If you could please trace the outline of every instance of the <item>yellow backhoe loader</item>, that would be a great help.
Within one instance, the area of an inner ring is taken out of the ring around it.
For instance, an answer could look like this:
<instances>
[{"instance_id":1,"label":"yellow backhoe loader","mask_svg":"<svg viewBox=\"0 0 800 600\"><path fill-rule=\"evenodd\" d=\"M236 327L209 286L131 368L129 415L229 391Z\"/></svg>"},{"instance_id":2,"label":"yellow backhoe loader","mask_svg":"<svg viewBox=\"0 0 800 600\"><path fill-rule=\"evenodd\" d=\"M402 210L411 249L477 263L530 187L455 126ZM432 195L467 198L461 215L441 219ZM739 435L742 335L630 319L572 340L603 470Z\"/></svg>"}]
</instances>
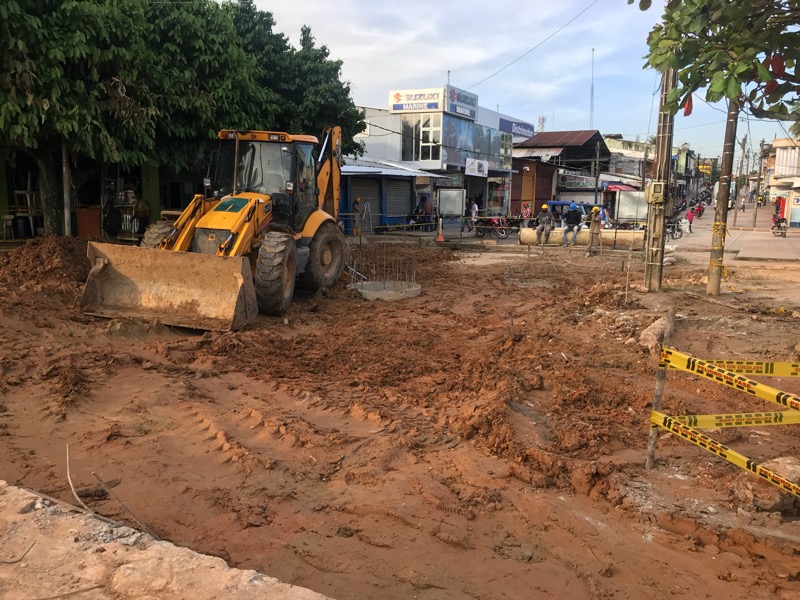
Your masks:
<instances>
[{"instance_id":1,"label":"yellow backhoe loader","mask_svg":"<svg viewBox=\"0 0 800 600\"><path fill-rule=\"evenodd\" d=\"M345 240L337 223L340 197L341 128L326 128L321 145L315 136L259 131L219 131L220 144L214 180L206 179L206 193L196 195L174 222L162 220L149 226L139 247L89 242L87 251L92 267L79 303L84 313L111 318L136 318L193 328L220 331L241 329L260 313L279 316L287 312L297 283L311 290L332 286L338 281L345 266Z\"/></svg>"}]
</instances>

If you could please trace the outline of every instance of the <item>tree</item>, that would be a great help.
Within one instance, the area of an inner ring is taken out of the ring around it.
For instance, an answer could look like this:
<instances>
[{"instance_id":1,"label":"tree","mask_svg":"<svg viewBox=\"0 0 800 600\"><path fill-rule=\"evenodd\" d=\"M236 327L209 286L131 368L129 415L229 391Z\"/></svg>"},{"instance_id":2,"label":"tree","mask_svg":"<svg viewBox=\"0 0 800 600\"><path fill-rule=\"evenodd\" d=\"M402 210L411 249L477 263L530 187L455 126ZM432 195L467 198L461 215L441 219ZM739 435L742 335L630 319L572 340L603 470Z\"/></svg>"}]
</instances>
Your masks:
<instances>
[{"instance_id":1,"label":"tree","mask_svg":"<svg viewBox=\"0 0 800 600\"><path fill-rule=\"evenodd\" d=\"M661 22L654 27L648 39L649 49L646 65L661 71L673 67L677 73L679 83L668 99L668 107L673 113L686 104L692 94L704 88L707 102L738 98L742 107L758 118L769 118L792 122L792 131L800 136L800 79L796 67L800 57L800 2L796 0L669 0ZM643 10L650 8L652 0L639 0L639 7Z\"/></svg>"},{"instance_id":2,"label":"tree","mask_svg":"<svg viewBox=\"0 0 800 600\"><path fill-rule=\"evenodd\" d=\"M140 161L151 148L155 109L149 87L143 77L142 59L150 55L143 39L138 34L146 3L142 0L121 3L111 0L90 2L47 0L23 4L15 0L5 0L0 8L0 144L30 153L39 167L39 188L45 229L49 234L60 231L62 210L58 200L59 177L56 165L63 146L68 151L94 158L123 163Z\"/></svg>"},{"instance_id":3,"label":"tree","mask_svg":"<svg viewBox=\"0 0 800 600\"><path fill-rule=\"evenodd\" d=\"M256 60L256 78L261 86L272 91L280 100L274 121L277 128L286 132L315 134L321 132L328 125L341 125L343 133L343 152L349 155L363 155L363 145L353 140L354 136L363 131L365 125L361 114L351 98L349 83L341 81L341 61L330 59L327 47L323 46L317 47L309 27L302 27L300 47L295 50L284 35L273 31L275 22L271 13L258 11L251 0L244 0L226 4L233 17L233 21L244 45Z\"/></svg>"}]
</instances>

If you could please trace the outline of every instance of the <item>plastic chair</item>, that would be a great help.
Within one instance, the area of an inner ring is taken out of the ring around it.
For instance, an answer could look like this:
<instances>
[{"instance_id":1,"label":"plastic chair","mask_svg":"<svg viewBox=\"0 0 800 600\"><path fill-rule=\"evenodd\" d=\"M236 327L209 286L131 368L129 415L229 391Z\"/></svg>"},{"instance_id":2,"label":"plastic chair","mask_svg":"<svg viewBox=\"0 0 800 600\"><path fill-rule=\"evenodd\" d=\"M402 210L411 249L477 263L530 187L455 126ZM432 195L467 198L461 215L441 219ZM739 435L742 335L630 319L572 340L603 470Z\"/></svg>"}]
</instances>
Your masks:
<instances>
[{"instance_id":1,"label":"plastic chair","mask_svg":"<svg viewBox=\"0 0 800 600\"><path fill-rule=\"evenodd\" d=\"M15 236L13 226L14 215L4 215L2 218L3 222L2 225L3 229L2 233L4 242L7 238L7 230L11 231L11 239L14 240Z\"/></svg>"}]
</instances>

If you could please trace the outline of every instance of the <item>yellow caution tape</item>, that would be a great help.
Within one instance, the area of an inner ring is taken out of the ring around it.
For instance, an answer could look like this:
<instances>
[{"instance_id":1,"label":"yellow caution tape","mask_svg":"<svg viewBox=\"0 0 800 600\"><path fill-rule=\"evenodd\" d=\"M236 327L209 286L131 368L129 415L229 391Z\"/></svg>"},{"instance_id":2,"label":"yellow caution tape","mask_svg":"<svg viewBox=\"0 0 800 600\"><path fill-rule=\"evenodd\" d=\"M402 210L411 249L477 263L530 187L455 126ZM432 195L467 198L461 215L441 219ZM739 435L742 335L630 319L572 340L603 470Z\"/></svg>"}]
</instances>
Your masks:
<instances>
[{"instance_id":1,"label":"yellow caution tape","mask_svg":"<svg viewBox=\"0 0 800 600\"><path fill-rule=\"evenodd\" d=\"M743 469L754 473L766 481L787 492L800 498L800 486L755 462L700 432L682 423L675 418L656 411L652 411L651 418L652 427L660 427L710 452Z\"/></svg>"},{"instance_id":2,"label":"yellow caution tape","mask_svg":"<svg viewBox=\"0 0 800 600\"><path fill-rule=\"evenodd\" d=\"M671 417L687 426L699 429L706 429L724 427L737 427L777 425L800 424L800 411L780 411L776 412L761 412L726 414L692 415L677 416Z\"/></svg>"},{"instance_id":3,"label":"yellow caution tape","mask_svg":"<svg viewBox=\"0 0 800 600\"><path fill-rule=\"evenodd\" d=\"M780 377L800 377L800 363L794 362L769 362L753 361L731 360L705 360L706 363L721 367L737 374L773 376Z\"/></svg>"},{"instance_id":4,"label":"yellow caution tape","mask_svg":"<svg viewBox=\"0 0 800 600\"><path fill-rule=\"evenodd\" d=\"M660 364L670 368L694 373L713 381L753 395L767 401L776 403L795 410L800 410L800 397L781 391L750 379L742 375L703 360L695 358L672 349L662 349Z\"/></svg>"}]
</instances>

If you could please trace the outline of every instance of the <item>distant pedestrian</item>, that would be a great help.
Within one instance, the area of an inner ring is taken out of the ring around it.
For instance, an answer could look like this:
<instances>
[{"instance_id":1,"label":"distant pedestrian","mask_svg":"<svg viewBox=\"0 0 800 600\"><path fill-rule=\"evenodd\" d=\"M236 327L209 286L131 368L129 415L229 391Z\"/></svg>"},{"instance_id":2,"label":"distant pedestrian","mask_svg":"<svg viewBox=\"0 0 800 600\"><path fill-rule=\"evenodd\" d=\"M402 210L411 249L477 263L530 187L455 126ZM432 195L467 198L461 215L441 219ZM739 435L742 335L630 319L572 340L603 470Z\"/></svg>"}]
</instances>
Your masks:
<instances>
[{"instance_id":1,"label":"distant pedestrian","mask_svg":"<svg viewBox=\"0 0 800 600\"><path fill-rule=\"evenodd\" d=\"M531 208L529 203L524 204L522 212L521 211L522 225L521 223L522 228L529 228L530 221L532 214Z\"/></svg>"},{"instance_id":2,"label":"distant pedestrian","mask_svg":"<svg viewBox=\"0 0 800 600\"><path fill-rule=\"evenodd\" d=\"M606 229L610 228L611 221L607 203L605 203L600 210L600 214L601 226L602 229Z\"/></svg>"},{"instance_id":3,"label":"distant pedestrian","mask_svg":"<svg viewBox=\"0 0 800 600\"><path fill-rule=\"evenodd\" d=\"M601 229L600 210L600 206L594 206L590 214L590 226L589 230L590 238L586 256L588 257L593 256L596 254L600 247L600 233Z\"/></svg>"},{"instance_id":4,"label":"distant pedestrian","mask_svg":"<svg viewBox=\"0 0 800 600\"><path fill-rule=\"evenodd\" d=\"M688 231L691 235L692 231L692 225L694 218L694 213L692 210L688 210L686 213L685 217L688 223Z\"/></svg>"},{"instance_id":5,"label":"distant pedestrian","mask_svg":"<svg viewBox=\"0 0 800 600\"><path fill-rule=\"evenodd\" d=\"M479 208L476 200L473 199L470 209L472 227L477 230L478 214Z\"/></svg>"},{"instance_id":6,"label":"distant pedestrian","mask_svg":"<svg viewBox=\"0 0 800 600\"><path fill-rule=\"evenodd\" d=\"M537 215L537 219L538 223L536 231L537 239L537 244L541 244L543 239L545 244L549 241L549 237L553 226L554 221L553 214L551 213L547 204L543 204L540 211Z\"/></svg>"}]
</instances>

